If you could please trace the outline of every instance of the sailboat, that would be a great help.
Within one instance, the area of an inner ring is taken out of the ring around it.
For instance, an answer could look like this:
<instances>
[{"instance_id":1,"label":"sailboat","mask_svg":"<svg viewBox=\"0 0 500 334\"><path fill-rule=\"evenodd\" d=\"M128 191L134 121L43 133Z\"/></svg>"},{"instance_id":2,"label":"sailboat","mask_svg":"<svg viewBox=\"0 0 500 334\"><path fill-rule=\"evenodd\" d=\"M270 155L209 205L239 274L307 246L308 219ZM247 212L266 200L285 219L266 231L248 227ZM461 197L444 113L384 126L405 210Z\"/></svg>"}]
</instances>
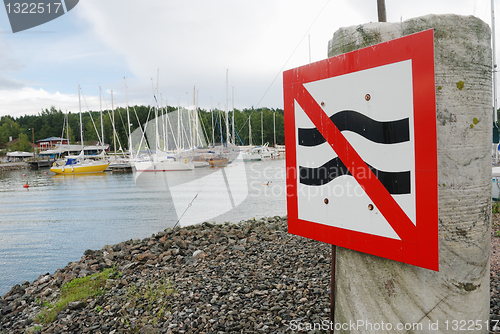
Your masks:
<instances>
[{"instance_id":1,"label":"sailboat","mask_svg":"<svg viewBox=\"0 0 500 334\"><path fill-rule=\"evenodd\" d=\"M50 171L59 174L70 174L91 173L102 172L109 166L109 162L102 160L86 160L84 156L83 124L82 121L81 105L80 92L80 86L78 86L79 96L80 122L81 138L82 148L80 153L77 157L68 158L64 161L58 162L54 162L53 166L50 169Z\"/></svg>"},{"instance_id":2,"label":"sailboat","mask_svg":"<svg viewBox=\"0 0 500 334\"><path fill-rule=\"evenodd\" d=\"M167 142L168 138L166 129L169 124L169 118L167 113L161 116L158 113L158 84L156 88L156 94L153 89L153 94L156 104L154 108L155 114L155 119L149 122L154 122L154 130L148 137L149 142L153 142L154 150L147 150L146 154L136 156L131 162L135 168L136 172L156 172L179 171L189 171L195 168L192 161L192 156L185 152L181 152L181 143L183 139L181 125L183 113L178 109L177 122L177 140L175 140L175 135L171 131L177 150L176 154L168 152ZM140 142L138 148L139 150L146 141L148 122L145 126L145 130L140 135ZM164 149L162 152L160 145L160 140L164 140ZM160 135L160 131L164 132L164 138ZM160 128L159 125L160 122L165 125Z\"/></svg>"},{"instance_id":3,"label":"sailboat","mask_svg":"<svg viewBox=\"0 0 500 334\"><path fill-rule=\"evenodd\" d=\"M157 110L155 110L156 116L154 120L149 122L154 122L155 126L153 133L148 136L149 141L154 143L154 150L147 150L146 154L138 154L131 161L137 172L156 172L179 171L184 171L193 170L195 167L192 161L192 155L186 152L181 152L181 146L183 132L181 128L181 124L182 110L177 111L178 128L177 133L177 139L174 143L177 148L177 153L171 153L166 150L160 150L160 139L158 123L169 122L167 113L161 117L158 117ZM145 140L146 133L143 133L139 148L141 147ZM147 132L147 126L150 125L146 123L145 132ZM176 137L174 134L172 138Z\"/></svg>"},{"instance_id":4,"label":"sailboat","mask_svg":"<svg viewBox=\"0 0 500 334\"><path fill-rule=\"evenodd\" d=\"M78 157L66 159L63 163L54 162L54 165L49 170L57 174L73 174L90 173L103 172L108 166L110 162L99 160L85 160L83 154L83 149Z\"/></svg>"}]
</instances>

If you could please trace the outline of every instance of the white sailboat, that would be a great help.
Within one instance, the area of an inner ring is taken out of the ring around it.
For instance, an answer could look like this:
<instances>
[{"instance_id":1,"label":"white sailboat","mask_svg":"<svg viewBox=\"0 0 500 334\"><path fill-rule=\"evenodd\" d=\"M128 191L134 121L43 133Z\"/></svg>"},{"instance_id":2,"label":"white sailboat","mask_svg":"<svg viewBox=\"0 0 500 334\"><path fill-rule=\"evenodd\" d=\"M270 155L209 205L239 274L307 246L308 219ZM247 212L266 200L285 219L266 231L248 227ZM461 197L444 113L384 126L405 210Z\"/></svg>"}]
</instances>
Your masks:
<instances>
[{"instance_id":1,"label":"white sailboat","mask_svg":"<svg viewBox=\"0 0 500 334\"><path fill-rule=\"evenodd\" d=\"M178 122L177 141L175 141L176 136L172 133L176 148L176 152L168 152L168 135L166 131L169 121L168 112L160 117L159 112L158 98L157 100L158 93L159 71L158 72L156 91L153 86L153 95L155 104L154 109L154 119L145 125L145 130L142 134L138 149L139 151L147 135L147 140L153 144L154 150L146 150L146 154L136 156L131 162L134 165L136 172L157 172L180 171L186 171L193 170L194 166L192 162L192 157L181 150L180 141L181 130L180 128L182 120L180 111L178 117ZM147 129L149 125L153 125L152 122L154 122L154 129L148 133ZM161 149L161 141L163 141L164 150ZM160 122L165 125L160 128L159 125Z\"/></svg>"},{"instance_id":2,"label":"white sailboat","mask_svg":"<svg viewBox=\"0 0 500 334\"><path fill-rule=\"evenodd\" d=\"M149 140L154 143L154 150L146 150L146 154L138 154L131 161L137 172L157 172L180 171L186 171L193 170L195 167L192 161L192 156L186 151L182 151L179 146L174 152L164 151L160 149L160 138L158 125L159 121L169 123L167 114L162 116L160 119L157 114L157 110L155 110L156 115L155 120L149 122L155 122L155 127L154 134L150 132ZM183 116L178 116L178 123L180 128L180 118ZM178 134L182 136L182 130L178 130ZM174 140L175 147L179 143ZM181 136L176 139L182 141ZM181 115L180 110L177 114ZM147 129L145 134L147 137ZM168 134L165 135L168 139Z\"/></svg>"}]
</instances>

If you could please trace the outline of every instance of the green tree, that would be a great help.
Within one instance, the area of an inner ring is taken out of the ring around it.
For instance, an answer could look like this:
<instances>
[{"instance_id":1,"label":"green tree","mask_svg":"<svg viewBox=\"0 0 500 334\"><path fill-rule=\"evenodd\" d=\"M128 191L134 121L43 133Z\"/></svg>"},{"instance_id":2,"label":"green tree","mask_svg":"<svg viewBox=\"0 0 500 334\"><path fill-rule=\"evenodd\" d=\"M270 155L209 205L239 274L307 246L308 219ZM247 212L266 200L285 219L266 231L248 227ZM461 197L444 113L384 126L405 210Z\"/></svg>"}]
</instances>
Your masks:
<instances>
[{"instance_id":1,"label":"green tree","mask_svg":"<svg viewBox=\"0 0 500 334\"><path fill-rule=\"evenodd\" d=\"M3 116L0 120L0 143L5 144L9 142L11 136L12 138L13 139L17 139L21 130L21 129L18 123L14 121L13 117L7 116Z\"/></svg>"},{"instance_id":2,"label":"green tree","mask_svg":"<svg viewBox=\"0 0 500 334\"><path fill-rule=\"evenodd\" d=\"M30 146L30 142L27 135L23 133L20 133L19 136L18 141L12 145L12 149L15 151L23 151L25 152L32 151L32 149Z\"/></svg>"}]
</instances>

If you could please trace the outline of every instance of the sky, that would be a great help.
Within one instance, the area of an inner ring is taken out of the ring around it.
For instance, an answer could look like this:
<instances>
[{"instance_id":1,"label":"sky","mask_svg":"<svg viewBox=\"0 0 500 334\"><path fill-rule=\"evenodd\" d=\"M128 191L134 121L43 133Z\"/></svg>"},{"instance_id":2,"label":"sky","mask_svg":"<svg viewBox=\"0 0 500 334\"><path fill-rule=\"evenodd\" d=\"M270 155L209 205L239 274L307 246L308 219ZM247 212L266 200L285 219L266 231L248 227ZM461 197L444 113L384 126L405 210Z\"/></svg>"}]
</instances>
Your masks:
<instances>
[{"instance_id":1,"label":"sky","mask_svg":"<svg viewBox=\"0 0 500 334\"><path fill-rule=\"evenodd\" d=\"M81 85L81 107L83 111L125 107L128 99L129 105L153 105L154 90L158 89L162 105L182 106L192 105L194 91L200 108L239 109L255 107L283 108L282 71L327 58L328 42L339 28L378 21L376 0L186 0L105 0L82 0L72 10L54 20L22 32L12 33L5 8L0 8L0 117L7 115L15 117L37 114L52 106L63 111L79 112L78 86ZM416 1L386 0L387 22L395 22L429 14L448 14L475 15L490 25L490 0L422 0ZM500 8L496 2L495 9L498 18ZM99 98L99 86L103 92Z\"/></svg>"}]
</instances>

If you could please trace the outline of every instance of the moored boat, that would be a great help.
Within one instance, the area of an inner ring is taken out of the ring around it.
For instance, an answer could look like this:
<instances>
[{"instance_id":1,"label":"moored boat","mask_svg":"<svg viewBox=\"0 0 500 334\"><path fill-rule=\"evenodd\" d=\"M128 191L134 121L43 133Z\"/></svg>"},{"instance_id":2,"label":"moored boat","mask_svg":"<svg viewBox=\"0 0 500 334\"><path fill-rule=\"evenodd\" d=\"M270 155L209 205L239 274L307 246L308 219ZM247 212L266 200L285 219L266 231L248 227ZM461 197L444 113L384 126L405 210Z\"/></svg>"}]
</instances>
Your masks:
<instances>
[{"instance_id":1,"label":"moored boat","mask_svg":"<svg viewBox=\"0 0 500 334\"><path fill-rule=\"evenodd\" d=\"M228 165L229 160L227 157L221 156L217 156L209 159L209 163L211 167L224 167Z\"/></svg>"},{"instance_id":2,"label":"moored boat","mask_svg":"<svg viewBox=\"0 0 500 334\"><path fill-rule=\"evenodd\" d=\"M104 161L97 161L87 160L83 161L72 158L68 158L64 163L58 162L54 162L53 166L50 169L50 171L59 174L73 174L90 173L103 172L108 166L110 162Z\"/></svg>"}]
</instances>

